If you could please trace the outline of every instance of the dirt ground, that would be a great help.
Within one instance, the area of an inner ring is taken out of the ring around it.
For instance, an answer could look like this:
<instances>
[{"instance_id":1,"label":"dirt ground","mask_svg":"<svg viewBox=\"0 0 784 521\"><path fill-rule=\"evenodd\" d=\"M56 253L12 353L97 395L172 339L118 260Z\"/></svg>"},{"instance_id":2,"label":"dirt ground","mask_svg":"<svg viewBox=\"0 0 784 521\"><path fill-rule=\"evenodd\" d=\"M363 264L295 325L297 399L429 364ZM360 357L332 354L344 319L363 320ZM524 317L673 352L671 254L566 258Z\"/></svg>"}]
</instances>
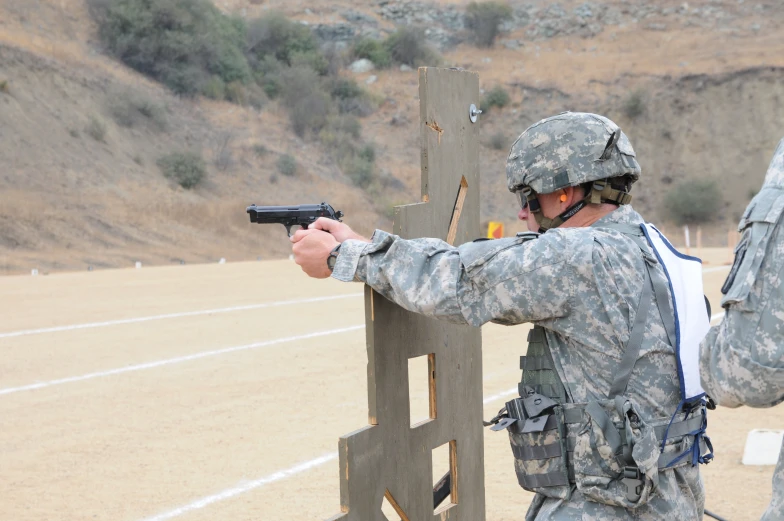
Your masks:
<instances>
[{"instance_id":1,"label":"dirt ground","mask_svg":"<svg viewBox=\"0 0 784 521\"><path fill-rule=\"evenodd\" d=\"M4 355L0 360L0 521L67 520L161 521L325 519L339 512L339 486L336 453L338 437L367 424L366 373L361 285L307 279L290 260L150 268L0 278L0 349ZM711 412L708 432L715 447L715 462L703 468L709 509L731 520L758 520L770 498L772 467L746 467L740 464L747 431L757 428L784 428L784 407L769 410L723 409ZM491 417L511 395L519 379L518 360L528 327L483 327L485 417ZM532 496L517 486L506 435L485 431L487 520L504 521L521 520ZM716 314L727 251L704 251L706 290Z\"/></svg>"}]
</instances>

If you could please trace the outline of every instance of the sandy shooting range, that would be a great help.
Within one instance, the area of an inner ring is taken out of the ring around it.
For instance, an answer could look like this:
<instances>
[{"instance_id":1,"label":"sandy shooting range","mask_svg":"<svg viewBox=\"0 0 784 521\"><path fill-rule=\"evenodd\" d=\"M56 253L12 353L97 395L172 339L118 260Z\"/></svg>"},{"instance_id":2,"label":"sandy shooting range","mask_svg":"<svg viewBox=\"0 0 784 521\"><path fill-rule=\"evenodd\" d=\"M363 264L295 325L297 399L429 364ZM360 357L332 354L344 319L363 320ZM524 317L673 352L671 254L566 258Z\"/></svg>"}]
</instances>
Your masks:
<instances>
[{"instance_id":1,"label":"sandy shooting range","mask_svg":"<svg viewBox=\"0 0 784 521\"><path fill-rule=\"evenodd\" d=\"M4 355L0 361L0 521L79 520L152 521L325 519L339 512L337 439L367 423L366 372L361 285L307 279L290 260L150 268L0 278L0 348ZM767 410L744 408L710 412L708 432L715 447L715 462L703 467L708 509L734 520L758 520L770 498L772 466L750 467L740 464L747 433L754 428L784 428L784 406ZM518 361L529 326L507 327L488 325L483 328L485 418L490 418L515 392L519 376ZM517 486L506 434L485 431L487 520L521 520L532 496ZM726 274L727 250L705 250L705 288L717 315L720 287ZM423 385L411 396L414 411L426 407L426 391Z\"/></svg>"}]
</instances>

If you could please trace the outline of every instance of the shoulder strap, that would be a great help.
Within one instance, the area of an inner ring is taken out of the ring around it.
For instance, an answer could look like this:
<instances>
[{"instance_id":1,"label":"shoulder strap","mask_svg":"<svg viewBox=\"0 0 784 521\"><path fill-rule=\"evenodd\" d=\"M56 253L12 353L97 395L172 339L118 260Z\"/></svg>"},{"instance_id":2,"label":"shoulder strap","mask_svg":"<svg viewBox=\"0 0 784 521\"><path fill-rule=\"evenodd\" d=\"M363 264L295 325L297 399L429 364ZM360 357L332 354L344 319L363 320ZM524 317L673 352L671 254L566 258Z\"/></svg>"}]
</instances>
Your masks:
<instances>
[{"instance_id":1,"label":"shoulder strap","mask_svg":"<svg viewBox=\"0 0 784 521\"><path fill-rule=\"evenodd\" d=\"M644 256L646 269L642 295L639 302L634 324L623 356L610 391L609 397L613 398L624 393L641 348L652 298L654 296L665 330L671 345L675 347L676 337L674 312L668 297L666 281L654 276L651 272L651 266L658 263L650 247L640 226L618 223L606 223L598 227L615 230L627 236L637 244Z\"/></svg>"},{"instance_id":2,"label":"shoulder strap","mask_svg":"<svg viewBox=\"0 0 784 521\"><path fill-rule=\"evenodd\" d=\"M652 278L650 274L650 267L646 261L646 266L645 277L642 294L638 306L634 324L632 329L623 355L620 363L617 369L613 383L610 390L608 398L614 398L625 393L632 371L637 359L638 359L644 336L647 319L653 295L652 286Z\"/></svg>"}]
</instances>

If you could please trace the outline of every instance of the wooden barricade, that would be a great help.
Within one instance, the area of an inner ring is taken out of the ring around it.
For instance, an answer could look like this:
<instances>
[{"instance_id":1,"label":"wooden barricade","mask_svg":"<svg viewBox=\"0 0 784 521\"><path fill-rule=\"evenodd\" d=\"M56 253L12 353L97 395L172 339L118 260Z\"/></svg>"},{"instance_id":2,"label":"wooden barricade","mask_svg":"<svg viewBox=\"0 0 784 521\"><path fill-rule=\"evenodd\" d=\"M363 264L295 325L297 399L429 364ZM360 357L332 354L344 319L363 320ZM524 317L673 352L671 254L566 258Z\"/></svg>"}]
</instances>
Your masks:
<instances>
[{"instance_id":1,"label":"wooden barricade","mask_svg":"<svg viewBox=\"0 0 784 521\"><path fill-rule=\"evenodd\" d=\"M409 312L382 297L366 286L365 293L369 418L369 425L339 439L339 449L341 513L330 521L387 521L380 508L385 497L402 521L485 521L482 407L481 329L439 321ZM479 103L478 76L474 73L451 69L419 68L422 187L422 203L396 207L393 232L404 238L435 237L456 245L481 237L479 220L479 124L470 120L470 105ZM429 418L411 427L410 417L408 359L428 356ZM450 498L434 510L433 486L442 476L433 474L431 451L446 444L449 448Z\"/></svg>"}]
</instances>

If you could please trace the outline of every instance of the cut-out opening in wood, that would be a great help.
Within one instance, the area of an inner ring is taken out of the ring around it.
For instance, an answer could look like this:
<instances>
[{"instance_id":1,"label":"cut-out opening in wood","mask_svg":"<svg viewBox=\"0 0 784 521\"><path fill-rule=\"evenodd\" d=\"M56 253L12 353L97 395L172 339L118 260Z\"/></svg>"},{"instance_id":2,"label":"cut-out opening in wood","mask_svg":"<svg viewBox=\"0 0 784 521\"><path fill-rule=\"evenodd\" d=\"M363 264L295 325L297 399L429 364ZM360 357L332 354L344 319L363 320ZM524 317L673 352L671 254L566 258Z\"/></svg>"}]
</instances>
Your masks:
<instances>
[{"instance_id":1,"label":"cut-out opening in wood","mask_svg":"<svg viewBox=\"0 0 784 521\"><path fill-rule=\"evenodd\" d=\"M457 476L456 441L453 440L448 443L442 445L432 450L432 468L434 483L433 487L434 493L434 514L437 515L451 508L457 504Z\"/></svg>"},{"instance_id":2,"label":"cut-out opening in wood","mask_svg":"<svg viewBox=\"0 0 784 521\"><path fill-rule=\"evenodd\" d=\"M409 521L408 517L394 498L388 489L386 489L381 508L382 514L387 521Z\"/></svg>"},{"instance_id":3,"label":"cut-out opening in wood","mask_svg":"<svg viewBox=\"0 0 784 521\"><path fill-rule=\"evenodd\" d=\"M437 417L436 405L435 362L435 354L430 354L408 359L409 402L410 406L410 426L414 428Z\"/></svg>"},{"instance_id":4,"label":"cut-out opening in wood","mask_svg":"<svg viewBox=\"0 0 784 521\"><path fill-rule=\"evenodd\" d=\"M465 176L462 176L458 190L450 223L446 242L451 245L453 245L456 237L459 222L467 194L468 184Z\"/></svg>"}]
</instances>

